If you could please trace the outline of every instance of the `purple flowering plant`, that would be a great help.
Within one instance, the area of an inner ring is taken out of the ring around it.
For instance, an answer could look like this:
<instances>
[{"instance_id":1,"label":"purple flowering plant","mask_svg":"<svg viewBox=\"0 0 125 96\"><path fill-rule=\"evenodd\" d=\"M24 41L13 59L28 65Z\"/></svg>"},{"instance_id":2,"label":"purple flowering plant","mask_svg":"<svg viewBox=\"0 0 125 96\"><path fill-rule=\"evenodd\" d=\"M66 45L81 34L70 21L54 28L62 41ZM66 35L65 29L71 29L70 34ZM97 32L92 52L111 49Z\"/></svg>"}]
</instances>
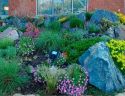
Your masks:
<instances>
[{"instance_id":1,"label":"purple flowering plant","mask_svg":"<svg viewBox=\"0 0 125 96\"><path fill-rule=\"evenodd\" d=\"M86 85L87 87L88 79L88 74L85 69L80 66L77 64L72 64L74 65L70 65L67 69L67 75L63 76L65 77L60 78L57 88L61 94L65 94L69 96L82 96L87 88Z\"/></svg>"}]
</instances>

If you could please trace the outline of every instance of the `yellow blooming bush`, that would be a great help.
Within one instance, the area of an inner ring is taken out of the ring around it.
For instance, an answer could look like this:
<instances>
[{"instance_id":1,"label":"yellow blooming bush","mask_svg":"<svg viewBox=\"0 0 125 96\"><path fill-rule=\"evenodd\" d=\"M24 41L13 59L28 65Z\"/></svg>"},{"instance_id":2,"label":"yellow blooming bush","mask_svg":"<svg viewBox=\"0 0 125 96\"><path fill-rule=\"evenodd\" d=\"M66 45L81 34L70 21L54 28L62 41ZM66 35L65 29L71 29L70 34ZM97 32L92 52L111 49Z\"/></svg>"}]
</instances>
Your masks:
<instances>
[{"instance_id":1,"label":"yellow blooming bush","mask_svg":"<svg viewBox=\"0 0 125 96\"><path fill-rule=\"evenodd\" d=\"M121 23L125 24L125 15L121 13L116 13L116 14L119 18L121 22Z\"/></svg>"},{"instance_id":2,"label":"yellow blooming bush","mask_svg":"<svg viewBox=\"0 0 125 96\"><path fill-rule=\"evenodd\" d=\"M121 64L119 66L121 71L125 70L125 40L117 40L111 39L113 40L109 40L111 41L107 43L107 46L110 48L112 57L116 60L118 64Z\"/></svg>"},{"instance_id":3,"label":"yellow blooming bush","mask_svg":"<svg viewBox=\"0 0 125 96\"><path fill-rule=\"evenodd\" d=\"M69 18L65 16L65 17L60 18L58 21L61 23L62 23L66 22Z\"/></svg>"}]
</instances>

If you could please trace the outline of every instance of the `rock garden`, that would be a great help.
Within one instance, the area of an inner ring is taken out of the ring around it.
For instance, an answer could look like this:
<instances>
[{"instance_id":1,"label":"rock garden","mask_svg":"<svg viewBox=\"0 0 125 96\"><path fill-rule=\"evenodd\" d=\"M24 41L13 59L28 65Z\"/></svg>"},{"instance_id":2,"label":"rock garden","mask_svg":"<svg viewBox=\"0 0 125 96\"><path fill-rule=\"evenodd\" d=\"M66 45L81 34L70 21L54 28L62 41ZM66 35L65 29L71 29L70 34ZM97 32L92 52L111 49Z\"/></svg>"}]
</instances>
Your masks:
<instances>
[{"instance_id":1,"label":"rock garden","mask_svg":"<svg viewBox=\"0 0 125 96\"><path fill-rule=\"evenodd\" d=\"M10 16L6 18L0 20L0 96L121 96L116 94L120 92L124 92L125 86L125 24L125 15L121 13L113 12L106 10L99 10L99 9L95 11L77 14L73 14L57 16L36 16L35 18L23 17Z\"/></svg>"}]
</instances>

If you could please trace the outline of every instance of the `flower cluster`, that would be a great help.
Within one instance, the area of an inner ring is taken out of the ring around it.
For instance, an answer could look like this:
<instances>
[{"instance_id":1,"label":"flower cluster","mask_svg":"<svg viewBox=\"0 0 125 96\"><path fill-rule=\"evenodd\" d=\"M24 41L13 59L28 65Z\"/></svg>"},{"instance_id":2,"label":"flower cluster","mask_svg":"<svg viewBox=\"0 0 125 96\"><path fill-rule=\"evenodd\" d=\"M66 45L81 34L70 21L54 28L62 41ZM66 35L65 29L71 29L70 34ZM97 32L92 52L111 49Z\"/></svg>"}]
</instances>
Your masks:
<instances>
[{"instance_id":1,"label":"flower cluster","mask_svg":"<svg viewBox=\"0 0 125 96\"><path fill-rule=\"evenodd\" d=\"M32 66L30 66L30 73L33 74L33 75L34 82L38 83L37 82L41 83L42 81L40 75L39 77L37 70L38 72L38 68L36 66L35 68Z\"/></svg>"},{"instance_id":2,"label":"flower cluster","mask_svg":"<svg viewBox=\"0 0 125 96\"><path fill-rule=\"evenodd\" d=\"M83 80L84 84L79 83L79 80L78 83L80 84L76 85L75 86L73 79L71 79L66 76L62 79L60 80L58 85L57 88L60 92L62 94L66 94L70 96L79 96L83 95L86 89L87 89L86 85L87 87L88 79L88 74L89 73L85 72L86 76L87 77Z\"/></svg>"},{"instance_id":3,"label":"flower cluster","mask_svg":"<svg viewBox=\"0 0 125 96\"><path fill-rule=\"evenodd\" d=\"M121 66L120 65L121 70L124 70L125 68L125 40L111 40L111 41L107 43L107 46L110 48L112 57L116 59L119 64L120 62Z\"/></svg>"},{"instance_id":4,"label":"flower cluster","mask_svg":"<svg viewBox=\"0 0 125 96\"><path fill-rule=\"evenodd\" d=\"M23 34L27 36L34 37L32 38L38 37L39 33L40 33L39 29L35 27L32 23L28 22L30 23L27 23L26 28L26 32Z\"/></svg>"}]
</instances>

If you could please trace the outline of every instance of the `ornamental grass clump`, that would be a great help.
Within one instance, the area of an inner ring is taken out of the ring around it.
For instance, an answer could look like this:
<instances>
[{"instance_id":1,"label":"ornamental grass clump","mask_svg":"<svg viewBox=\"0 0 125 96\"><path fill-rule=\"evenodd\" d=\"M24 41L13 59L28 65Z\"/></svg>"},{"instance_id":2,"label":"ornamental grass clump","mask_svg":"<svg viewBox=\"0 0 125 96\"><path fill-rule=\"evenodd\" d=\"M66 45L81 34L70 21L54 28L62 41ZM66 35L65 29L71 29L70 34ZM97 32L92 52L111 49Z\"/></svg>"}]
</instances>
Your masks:
<instances>
[{"instance_id":1,"label":"ornamental grass clump","mask_svg":"<svg viewBox=\"0 0 125 96\"><path fill-rule=\"evenodd\" d=\"M73 96L80 96L84 94L84 93L87 88L86 85L87 87L88 79L88 73L85 71L86 70L77 64L72 64L74 65L70 65L67 69L67 75L64 76L66 77L62 77L59 82L57 88L61 94L63 94Z\"/></svg>"},{"instance_id":2,"label":"ornamental grass clump","mask_svg":"<svg viewBox=\"0 0 125 96\"><path fill-rule=\"evenodd\" d=\"M23 86L23 84L24 84L28 81L28 77L20 76L19 74L20 70L20 66L18 64L16 60L11 61L13 60L6 61L5 59L0 58L0 90L4 93L8 94L12 94L17 88ZM7 96L9 95L4 95Z\"/></svg>"},{"instance_id":3,"label":"ornamental grass clump","mask_svg":"<svg viewBox=\"0 0 125 96\"><path fill-rule=\"evenodd\" d=\"M44 65L40 67L39 66L38 72L42 78L44 78L45 81L47 86L46 87L46 91L45 89L47 95L48 94L52 94L56 92L56 87L60 76L63 76L65 74L65 70L64 69L60 69L56 67L52 66L53 67L49 67Z\"/></svg>"},{"instance_id":4,"label":"ornamental grass clump","mask_svg":"<svg viewBox=\"0 0 125 96\"><path fill-rule=\"evenodd\" d=\"M111 39L113 40L109 40L111 41L107 43L107 46L110 48L111 54L114 59L114 61L117 61L115 62L119 65L118 66L123 73L125 69L125 40L117 40Z\"/></svg>"},{"instance_id":5,"label":"ornamental grass clump","mask_svg":"<svg viewBox=\"0 0 125 96\"><path fill-rule=\"evenodd\" d=\"M80 19L76 17L72 17L71 19L70 17L70 27L73 28L84 28L84 24L83 23Z\"/></svg>"},{"instance_id":6,"label":"ornamental grass clump","mask_svg":"<svg viewBox=\"0 0 125 96\"><path fill-rule=\"evenodd\" d=\"M54 33L50 31L46 31L48 32L42 32L38 38L36 40L35 44L37 49L40 50L45 50L49 52L51 52L53 50L57 50L62 49L63 44L63 40L59 33Z\"/></svg>"},{"instance_id":7,"label":"ornamental grass clump","mask_svg":"<svg viewBox=\"0 0 125 96\"><path fill-rule=\"evenodd\" d=\"M53 21L55 22L51 22L49 25L49 28L54 31L60 31L61 29L61 23L58 21Z\"/></svg>"}]
</instances>

